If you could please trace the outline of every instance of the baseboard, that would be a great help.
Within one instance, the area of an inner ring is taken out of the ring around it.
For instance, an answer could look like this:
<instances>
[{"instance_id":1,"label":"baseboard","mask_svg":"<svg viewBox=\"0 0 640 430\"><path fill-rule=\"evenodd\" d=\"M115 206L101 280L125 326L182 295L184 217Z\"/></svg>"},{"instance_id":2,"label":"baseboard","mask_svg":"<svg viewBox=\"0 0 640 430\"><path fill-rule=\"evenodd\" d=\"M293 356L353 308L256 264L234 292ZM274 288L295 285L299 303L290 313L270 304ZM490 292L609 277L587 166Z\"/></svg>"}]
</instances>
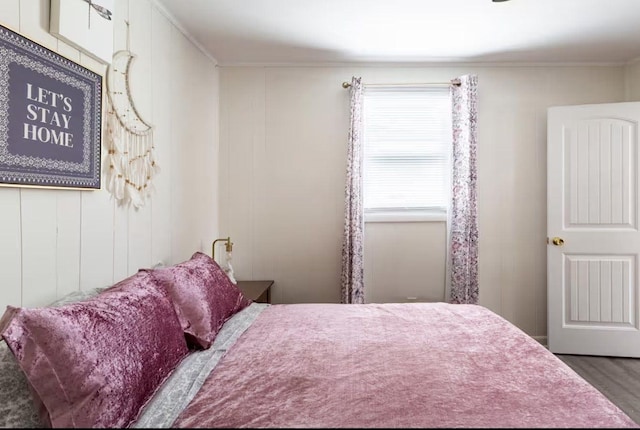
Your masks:
<instances>
[{"instance_id":1,"label":"baseboard","mask_svg":"<svg viewBox=\"0 0 640 430\"><path fill-rule=\"evenodd\" d=\"M548 340L547 336L532 336L533 339L537 341L541 344L546 347L548 347Z\"/></svg>"}]
</instances>

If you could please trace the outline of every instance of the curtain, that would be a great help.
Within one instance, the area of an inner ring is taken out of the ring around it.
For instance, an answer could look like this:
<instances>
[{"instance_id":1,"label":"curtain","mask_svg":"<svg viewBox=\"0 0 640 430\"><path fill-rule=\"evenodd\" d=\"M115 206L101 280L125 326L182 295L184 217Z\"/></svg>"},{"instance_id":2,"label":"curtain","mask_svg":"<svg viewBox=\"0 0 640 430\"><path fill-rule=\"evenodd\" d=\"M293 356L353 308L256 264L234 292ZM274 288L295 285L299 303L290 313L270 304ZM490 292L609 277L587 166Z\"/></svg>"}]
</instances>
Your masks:
<instances>
[{"instance_id":1,"label":"curtain","mask_svg":"<svg viewBox=\"0 0 640 430\"><path fill-rule=\"evenodd\" d=\"M453 144L451 166L452 166L450 207L448 213L448 253L447 282L449 302L477 304L479 291L478 276L478 236L477 213L477 107L477 75L466 75L459 78L460 86L451 86L452 107Z\"/></svg>"},{"instance_id":2,"label":"curtain","mask_svg":"<svg viewBox=\"0 0 640 430\"><path fill-rule=\"evenodd\" d=\"M363 239L364 233L363 207L362 190L363 186L362 169L363 160L362 149L362 86L360 77L352 77L350 92L350 125L348 139L347 172L345 191L345 212L342 253L341 292L341 303L364 303Z\"/></svg>"}]
</instances>

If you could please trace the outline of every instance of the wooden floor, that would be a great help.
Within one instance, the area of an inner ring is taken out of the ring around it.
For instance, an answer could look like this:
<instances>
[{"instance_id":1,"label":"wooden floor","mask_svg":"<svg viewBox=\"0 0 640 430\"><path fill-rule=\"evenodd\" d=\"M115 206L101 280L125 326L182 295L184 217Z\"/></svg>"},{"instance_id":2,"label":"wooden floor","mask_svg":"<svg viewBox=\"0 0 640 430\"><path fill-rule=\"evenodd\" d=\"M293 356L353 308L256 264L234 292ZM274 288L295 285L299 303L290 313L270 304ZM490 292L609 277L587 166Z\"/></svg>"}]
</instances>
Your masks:
<instances>
[{"instance_id":1,"label":"wooden floor","mask_svg":"<svg viewBox=\"0 0 640 430\"><path fill-rule=\"evenodd\" d=\"M562 360L581 376L599 390L636 422L640 425L640 359L628 358L587 356L556 354L556 356Z\"/></svg>"}]
</instances>

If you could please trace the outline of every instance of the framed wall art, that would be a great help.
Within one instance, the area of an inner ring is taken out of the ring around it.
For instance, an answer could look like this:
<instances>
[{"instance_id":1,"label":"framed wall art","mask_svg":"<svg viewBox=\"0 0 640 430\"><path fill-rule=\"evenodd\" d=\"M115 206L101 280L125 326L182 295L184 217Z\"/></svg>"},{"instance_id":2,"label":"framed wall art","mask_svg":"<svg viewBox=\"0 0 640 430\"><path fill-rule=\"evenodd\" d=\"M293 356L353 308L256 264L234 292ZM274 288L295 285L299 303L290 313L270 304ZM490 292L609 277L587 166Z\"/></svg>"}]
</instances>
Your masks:
<instances>
[{"instance_id":1,"label":"framed wall art","mask_svg":"<svg viewBox=\"0 0 640 430\"><path fill-rule=\"evenodd\" d=\"M113 53L113 20L114 0L51 0L50 19L50 32L66 42L83 51L105 64L110 64Z\"/></svg>"},{"instance_id":2,"label":"framed wall art","mask_svg":"<svg viewBox=\"0 0 640 430\"><path fill-rule=\"evenodd\" d=\"M103 80L102 76L36 43L5 27L0 25L0 185L54 187L89 189L99 189L101 185L100 155L101 139L102 91Z\"/></svg>"}]
</instances>

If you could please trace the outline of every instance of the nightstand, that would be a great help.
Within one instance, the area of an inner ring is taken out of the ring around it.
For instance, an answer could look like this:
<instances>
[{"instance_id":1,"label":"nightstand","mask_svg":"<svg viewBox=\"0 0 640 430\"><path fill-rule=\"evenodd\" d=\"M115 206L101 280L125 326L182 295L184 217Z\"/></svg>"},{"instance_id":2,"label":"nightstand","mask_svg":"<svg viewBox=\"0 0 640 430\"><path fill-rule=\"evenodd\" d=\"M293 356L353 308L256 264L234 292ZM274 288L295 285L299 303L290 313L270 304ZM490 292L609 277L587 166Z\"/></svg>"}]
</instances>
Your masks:
<instances>
[{"instance_id":1,"label":"nightstand","mask_svg":"<svg viewBox=\"0 0 640 430\"><path fill-rule=\"evenodd\" d=\"M262 303L271 303L270 289L274 282L273 280L256 280L252 281L237 281L237 285L244 295L255 302Z\"/></svg>"}]
</instances>

